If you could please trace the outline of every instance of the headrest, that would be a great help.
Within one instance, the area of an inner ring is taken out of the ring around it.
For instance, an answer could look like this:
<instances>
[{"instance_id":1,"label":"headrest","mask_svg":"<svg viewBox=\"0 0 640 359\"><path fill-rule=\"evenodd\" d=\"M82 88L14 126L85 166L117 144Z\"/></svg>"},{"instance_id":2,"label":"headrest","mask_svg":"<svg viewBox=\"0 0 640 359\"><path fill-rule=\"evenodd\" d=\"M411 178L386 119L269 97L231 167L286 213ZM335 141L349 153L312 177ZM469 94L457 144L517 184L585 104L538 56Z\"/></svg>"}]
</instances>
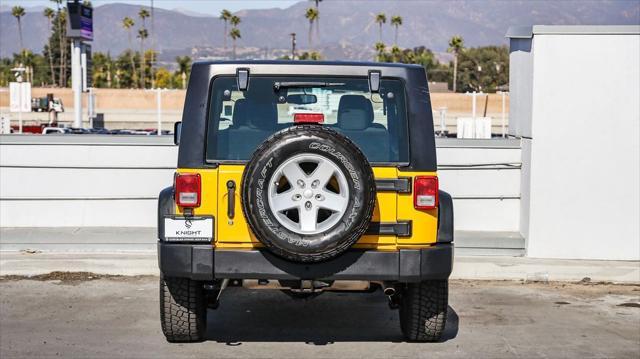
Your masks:
<instances>
[{"instance_id":1,"label":"headrest","mask_svg":"<svg viewBox=\"0 0 640 359\"><path fill-rule=\"evenodd\" d=\"M263 130L273 130L276 128L278 116L277 107L276 103L270 102L258 102L250 101L248 110L249 116L249 120L252 127L257 128Z\"/></svg>"},{"instance_id":2,"label":"headrest","mask_svg":"<svg viewBox=\"0 0 640 359\"><path fill-rule=\"evenodd\" d=\"M373 121L373 108L370 100L361 95L343 95L340 99L338 110L337 123L338 127L347 130L359 130L367 128Z\"/></svg>"},{"instance_id":3,"label":"headrest","mask_svg":"<svg viewBox=\"0 0 640 359\"><path fill-rule=\"evenodd\" d=\"M235 101L232 121L233 119L233 127L247 126L263 130L272 130L275 128L277 121L277 108L275 103L256 102L249 99L239 99Z\"/></svg>"},{"instance_id":4,"label":"headrest","mask_svg":"<svg viewBox=\"0 0 640 359\"><path fill-rule=\"evenodd\" d=\"M235 101L232 118L233 125L234 127L243 126L248 126L248 121L247 104L245 99L239 99Z\"/></svg>"}]
</instances>

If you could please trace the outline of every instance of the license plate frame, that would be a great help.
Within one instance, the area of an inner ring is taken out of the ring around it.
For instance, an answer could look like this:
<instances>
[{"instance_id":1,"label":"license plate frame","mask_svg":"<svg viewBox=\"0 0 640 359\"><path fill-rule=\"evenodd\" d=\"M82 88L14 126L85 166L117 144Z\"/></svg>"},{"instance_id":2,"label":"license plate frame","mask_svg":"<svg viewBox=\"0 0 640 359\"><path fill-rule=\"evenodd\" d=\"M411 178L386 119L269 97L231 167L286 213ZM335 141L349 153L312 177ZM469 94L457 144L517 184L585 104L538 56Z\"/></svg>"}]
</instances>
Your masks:
<instances>
[{"instance_id":1,"label":"license plate frame","mask_svg":"<svg viewBox=\"0 0 640 359\"><path fill-rule=\"evenodd\" d=\"M166 242L181 243L197 242L198 243L211 243L214 238L214 228L215 222L213 216L195 216L189 217L170 215L166 215L163 219L163 231L162 240Z\"/></svg>"}]
</instances>

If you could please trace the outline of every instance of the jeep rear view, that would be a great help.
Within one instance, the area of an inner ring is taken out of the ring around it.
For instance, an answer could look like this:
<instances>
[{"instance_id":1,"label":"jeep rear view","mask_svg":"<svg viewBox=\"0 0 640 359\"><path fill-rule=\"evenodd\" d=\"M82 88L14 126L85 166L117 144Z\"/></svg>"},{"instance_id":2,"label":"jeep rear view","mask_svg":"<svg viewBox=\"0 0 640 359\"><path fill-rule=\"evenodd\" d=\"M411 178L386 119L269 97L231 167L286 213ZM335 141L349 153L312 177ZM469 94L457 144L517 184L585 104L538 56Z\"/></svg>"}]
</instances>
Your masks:
<instances>
[{"instance_id":1,"label":"jeep rear view","mask_svg":"<svg viewBox=\"0 0 640 359\"><path fill-rule=\"evenodd\" d=\"M176 124L175 139L179 146L178 163L172 186L160 192L158 208L158 252L160 271L160 314L163 333L171 343L205 340L207 308L211 316L224 309L224 289L231 286L279 290L295 299L308 299L327 291L378 292L388 297L390 309L398 309L402 333L410 341L438 341L444 331L448 302L448 280L453 264L453 210L450 196L439 189L432 115L425 69L420 66L372 63L254 61L250 62L204 62L193 64L181 123Z\"/></svg>"}]
</instances>

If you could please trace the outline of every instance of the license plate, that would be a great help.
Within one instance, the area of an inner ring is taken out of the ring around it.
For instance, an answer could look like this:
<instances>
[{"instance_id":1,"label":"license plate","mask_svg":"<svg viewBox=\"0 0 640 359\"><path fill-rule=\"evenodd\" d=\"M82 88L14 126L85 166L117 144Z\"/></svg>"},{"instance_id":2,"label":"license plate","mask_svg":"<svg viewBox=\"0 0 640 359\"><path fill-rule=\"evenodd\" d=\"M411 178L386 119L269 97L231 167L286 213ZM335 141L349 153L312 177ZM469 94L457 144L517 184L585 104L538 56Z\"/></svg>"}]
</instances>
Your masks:
<instances>
[{"instance_id":1,"label":"license plate","mask_svg":"<svg viewBox=\"0 0 640 359\"><path fill-rule=\"evenodd\" d=\"M185 218L181 217L177 218L169 217L164 217L164 237L165 241L186 242L184 241L210 242L213 238L213 229L214 225L212 217L201 217Z\"/></svg>"}]
</instances>

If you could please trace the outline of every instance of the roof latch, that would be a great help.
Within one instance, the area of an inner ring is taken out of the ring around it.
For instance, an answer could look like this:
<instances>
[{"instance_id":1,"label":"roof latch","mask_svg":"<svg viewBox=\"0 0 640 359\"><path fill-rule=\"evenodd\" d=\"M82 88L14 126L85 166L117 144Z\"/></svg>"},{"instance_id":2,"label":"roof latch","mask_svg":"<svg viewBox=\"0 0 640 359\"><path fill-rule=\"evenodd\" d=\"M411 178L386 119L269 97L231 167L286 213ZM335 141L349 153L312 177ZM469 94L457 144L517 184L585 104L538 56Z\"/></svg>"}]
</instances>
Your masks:
<instances>
[{"instance_id":1,"label":"roof latch","mask_svg":"<svg viewBox=\"0 0 640 359\"><path fill-rule=\"evenodd\" d=\"M373 93L378 93L380 90L380 86L381 72L377 70L370 70L368 74L369 86L370 92Z\"/></svg>"},{"instance_id":2,"label":"roof latch","mask_svg":"<svg viewBox=\"0 0 640 359\"><path fill-rule=\"evenodd\" d=\"M236 73L237 77L237 82L238 90L243 91L247 90L249 81L249 69L243 68L238 68Z\"/></svg>"}]
</instances>

